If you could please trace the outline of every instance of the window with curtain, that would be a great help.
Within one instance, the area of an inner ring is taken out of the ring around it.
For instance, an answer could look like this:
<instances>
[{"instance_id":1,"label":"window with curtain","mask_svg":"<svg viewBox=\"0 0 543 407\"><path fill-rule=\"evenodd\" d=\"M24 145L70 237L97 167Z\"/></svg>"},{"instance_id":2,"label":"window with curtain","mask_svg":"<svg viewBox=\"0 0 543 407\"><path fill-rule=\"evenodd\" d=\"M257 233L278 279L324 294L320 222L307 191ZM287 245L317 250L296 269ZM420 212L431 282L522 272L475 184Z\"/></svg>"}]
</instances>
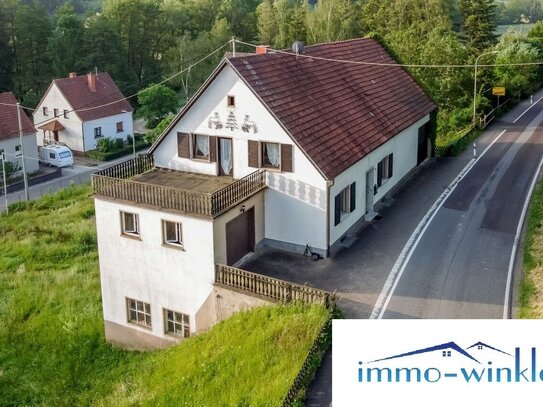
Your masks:
<instances>
[{"instance_id":1,"label":"window with curtain","mask_svg":"<svg viewBox=\"0 0 543 407\"><path fill-rule=\"evenodd\" d=\"M232 139L219 139L220 147L220 163L221 169L223 174L227 175L231 175L233 166L232 153Z\"/></svg>"},{"instance_id":2,"label":"window with curtain","mask_svg":"<svg viewBox=\"0 0 543 407\"><path fill-rule=\"evenodd\" d=\"M275 143L263 142L262 145L262 166L270 168L280 168L280 147L279 143Z\"/></svg>"},{"instance_id":3,"label":"window with curtain","mask_svg":"<svg viewBox=\"0 0 543 407\"><path fill-rule=\"evenodd\" d=\"M209 158L209 136L205 135L194 135L193 152L194 150L193 157L196 158L205 159Z\"/></svg>"}]
</instances>

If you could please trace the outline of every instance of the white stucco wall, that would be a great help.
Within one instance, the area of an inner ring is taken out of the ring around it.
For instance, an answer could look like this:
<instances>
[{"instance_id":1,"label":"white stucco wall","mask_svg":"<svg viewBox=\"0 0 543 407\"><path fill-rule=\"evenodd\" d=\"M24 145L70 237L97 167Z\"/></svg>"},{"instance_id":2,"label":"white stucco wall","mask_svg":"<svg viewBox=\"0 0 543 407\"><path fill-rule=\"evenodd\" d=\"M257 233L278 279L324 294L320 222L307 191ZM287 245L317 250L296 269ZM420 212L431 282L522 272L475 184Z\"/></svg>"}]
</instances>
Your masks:
<instances>
[{"instance_id":1,"label":"white stucco wall","mask_svg":"<svg viewBox=\"0 0 543 407\"><path fill-rule=\"evenodd\" d=\"M95 149L97 139L94 139L94 128L101 126L103 135L112 138L121 138L126 139L126 135L133 135L133 126L132 111L94 120L83 123L76 113L71 111L73 109L57 86L53 83L42 101L33 113L35 126L38 127L52 120L56 120L64 126L64 130L59 131L59 142L65 143L70 149L81 152ZM44 134L43 130L37 129L37 142L39 146L43 145ZM123 121L123 132L116 133L116 123ZM43 115L43 107L48 107L48 116ZM64 118L63 111L65 110L69 111L68 118ZM54 118L54 108L58 109L58 116Z\"/></svg>"},{"instance_id":2,"label":"white stucco wall","mask_svg":"<svg viewBox=\"0 0 543 407\"><path fill-rule=\"evenodd\" d=\"M94 139L94 128L101 127L102 137L106 137L114 139L119 138L126 140L127 136L129 135L133 136L133 126L132 111L107 117L90 121L84 122L83 125L85 151L96 149L98 139ZM123 122L123 132L116 132L116 122Z\"/></svg>"},{"instance_id":3,"label":"white stucco wall","mask_svg":"<svg viewBox=\"0 0 543 407\"><path fill-rule=\"evenodd\" d=\"M168 213L103 200L95 199L97 230L104 319L161 337L168 337L164 332L163 308L180 312L190 315L191 331L197 330L194 316L211 292L214 279L213 225L211 220ZM151 304L152 322L152 331L127 322L126 297L146 302ZM183 251L162 245L162 219L181 222L184 247ZM141 241L121 236L120 211L138 213L139 219Z\"/></svg>"},{"instance_id":4,"label":"white stucco wall","mask_svg":"<svg viewBox=\"0 0 543 407\"><path fill-rule=\"evenodd\" d=\"M77 151L84 151L83 144L81 136L82 132L82 123L78 116L73 112L68 113L68 118L64 118L63 114L64 110L71 111L73 108L67 101L62 93L54 82L50 87L44 98L35 110L33 114L36 130L37 142L39 146L43 146L44 131L37 128L49 121L56 120L63 125L65 129L59 132L59 142L63 142L71 149ZM48 116L43 115L43 107L48 107ZM58 116L54 118L54 109L58 108Z\"/></svg>"},{"instance_id":5,"label":"white stucco wall","mask_svg":"<svg viewBox=\"0 0 543 407\"><path fill-rule=\"evenodd\" d=\"M269 186L265 198L265 238L301 245L309 244L313 247L326 249L326 182L319 172L247 86L239 78L230 66L226 66L186 113L154 152L155 165L167 168L216 175L218 170L217 164L179 158L177 154L177 132L205 134L213 136L233 138L233 176L238 179L257 170L248 166L248 140L259 140L293 145L293 173L269 172ZM240 129L246 115L256 124L258 131L246 133ZM230 111L234 112L239 128L232 131L224 126ZM209 128L209 118L214 116L216 111L224 127L219 129ZM227 108L227 95L235 96L235 108Z\"/></svg>"},{"instance_id":6,"label":"white stucco wall","mask_svg":"<svg viewBox=\"0 0 543 407\"><path fill-rule=\"evenodd\" d=\"M393 153L393 176L383 182L377 193L373 198L374 203L378 202L388 192L412 169L417 165L418 129L429 121L429 114L375 150L335 178L334 183L330 190L330 242L331 246L338 239L366 213L366 172L374 167L374 184L377 179L377 164L389 154ZM337 194L353 182L356 182L356 210L345 215L337 226L334 226L334 199ZM373 184L369 187L373 192Z\"/></svg>"},{"instance_id":7,"label":"white stucco wall","mask_svg":"<svg viewBox=\"0 0 543 407\"><path fill-rule=\"evenodd\" d=\"M34 133L30 133L23 136L25 159L25 164L26 172L29 173L36 171L39 169L38 153L36 141L36 137ZM4 149L6 161L13 162L13 163L18 162L22 170L22 159L18 156L22 153L15 151L15 147L20 144L20 137L14 137L8 139L0 140L0 150Z\"/></svg>"}]
</instances>

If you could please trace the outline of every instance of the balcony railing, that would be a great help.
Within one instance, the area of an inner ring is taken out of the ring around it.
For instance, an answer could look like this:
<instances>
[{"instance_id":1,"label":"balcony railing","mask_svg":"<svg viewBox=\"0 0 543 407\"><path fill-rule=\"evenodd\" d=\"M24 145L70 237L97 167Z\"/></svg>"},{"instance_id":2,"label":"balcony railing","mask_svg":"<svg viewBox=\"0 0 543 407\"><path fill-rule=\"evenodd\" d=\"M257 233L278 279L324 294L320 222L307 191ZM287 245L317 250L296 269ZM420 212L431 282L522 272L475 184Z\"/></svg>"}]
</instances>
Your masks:
<instances>
[{"instance_id":1,"label":"balcony railing","mask_svg":"<svg viewBox=\"0 0 543 407\"><path fill-rule=\"evenodd\" d=\"M215 218L266 187L266 174L263 170L252 173L213 193L204 193L148 183L135 180L131 178L154 169L154 161L152 155L143 155L100 171L92 175L93 193L98 196L139 204L156 208L200 215L209 216Z\"/></svg>"},{"instance_id":2,"label":"balcony railing","mask_svg":"<svg viewBox=\"0 0 543 407\"><path fill-rule=\"evenodd\" d=\"M229 288L240 290L245 292L279 302L302 302L308 304L318 303L323 304L328 307L332 307L335 302L334 294L326 291L277 279L225 265L217 264L215 268L215 284Z\"/></svg>"}]
</instances>

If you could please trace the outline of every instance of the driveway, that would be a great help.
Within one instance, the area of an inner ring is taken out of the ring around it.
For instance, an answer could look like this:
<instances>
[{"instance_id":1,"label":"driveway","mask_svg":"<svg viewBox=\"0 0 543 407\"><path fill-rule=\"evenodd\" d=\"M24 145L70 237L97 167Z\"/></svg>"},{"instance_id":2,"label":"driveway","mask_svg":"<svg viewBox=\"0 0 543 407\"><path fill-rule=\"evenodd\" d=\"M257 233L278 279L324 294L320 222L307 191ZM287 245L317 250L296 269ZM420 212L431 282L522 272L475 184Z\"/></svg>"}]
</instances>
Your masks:
<instances>
[{"instance_id":1,"label":"driveway","mask_svg":"<svg viewBox=\"0 0 543 407\"><path fill-rule=\"evenodd\" d=\"M347 318L368 318L381 291L389 273L414 229L432 205L469 161L468 158L454 158L432 159L421 166L419 173L408 180L394 198L379 210L381 220L375 220L360 232L357 240L349 249L345 249L332 258L315 261L301 255L274 249L265 249L252 257L240 267L243 269L270 276L331 291L336 291L339 305Z\"/></svg>"}]
</instances>

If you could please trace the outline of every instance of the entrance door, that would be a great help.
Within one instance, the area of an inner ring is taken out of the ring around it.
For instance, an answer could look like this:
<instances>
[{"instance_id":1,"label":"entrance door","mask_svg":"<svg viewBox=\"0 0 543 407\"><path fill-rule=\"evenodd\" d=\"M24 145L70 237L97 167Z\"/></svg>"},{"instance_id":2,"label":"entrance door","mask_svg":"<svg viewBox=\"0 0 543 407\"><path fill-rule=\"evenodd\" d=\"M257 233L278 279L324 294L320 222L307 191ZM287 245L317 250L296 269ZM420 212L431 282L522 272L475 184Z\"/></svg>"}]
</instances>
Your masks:
<instances>
[{"instance_id":1,"label":"entrance door","mask_svg":"<svg viewBox=\"0 0 543 407\"><path fill-rule=\"evenodd\" d=\"M219 161L219 175L228 176L232 176L233 172L233 158L232 143L232 139L226 138L218 138L218 145L219 155L218 153Z\"/></svg>"},{"instance_id":2,"label":"entrance door","mask_svg":"<svg viewBox=\"0 0 543 407\"><path fill-rule=\"evenodd\" d=\"M374 206L374 170L373 168L366 172L366 214L371 213L373 212Z\"/></svg>"},{"instance_id":3,"label":"entrance door","mask_svg":"<svg viewBox=\"0 0 543 407\"><path fill-rule=\"evenodd\" d=\"M255 240L255 229L254 208L252 208L238 216L226 224L226 239L227 265L233 265L246 254L254 250Z\"/></svg>"},{"instance_id":4,"label":"entrance door","mask_svg":"<svg viewBox=\"0 0 543 407\"><path fill-rule=\"evenodd\" d=\"M54 141L57 142L59 141L58 131L54 130L56 131L53 131L53 133Z\"/></svg>"},{"instance_id":5,"label":"entrance door","mask_svg":"<svg viewBox=\"0 0 543 407\"><path fill-rule=\"evenodd\" d=\"M427 129L428 124L424 124L426 125L420 127L418 133L418 144L417 161L417 165L421 164L428 156L428 133Z\"/></svg>"}]
</instances>

